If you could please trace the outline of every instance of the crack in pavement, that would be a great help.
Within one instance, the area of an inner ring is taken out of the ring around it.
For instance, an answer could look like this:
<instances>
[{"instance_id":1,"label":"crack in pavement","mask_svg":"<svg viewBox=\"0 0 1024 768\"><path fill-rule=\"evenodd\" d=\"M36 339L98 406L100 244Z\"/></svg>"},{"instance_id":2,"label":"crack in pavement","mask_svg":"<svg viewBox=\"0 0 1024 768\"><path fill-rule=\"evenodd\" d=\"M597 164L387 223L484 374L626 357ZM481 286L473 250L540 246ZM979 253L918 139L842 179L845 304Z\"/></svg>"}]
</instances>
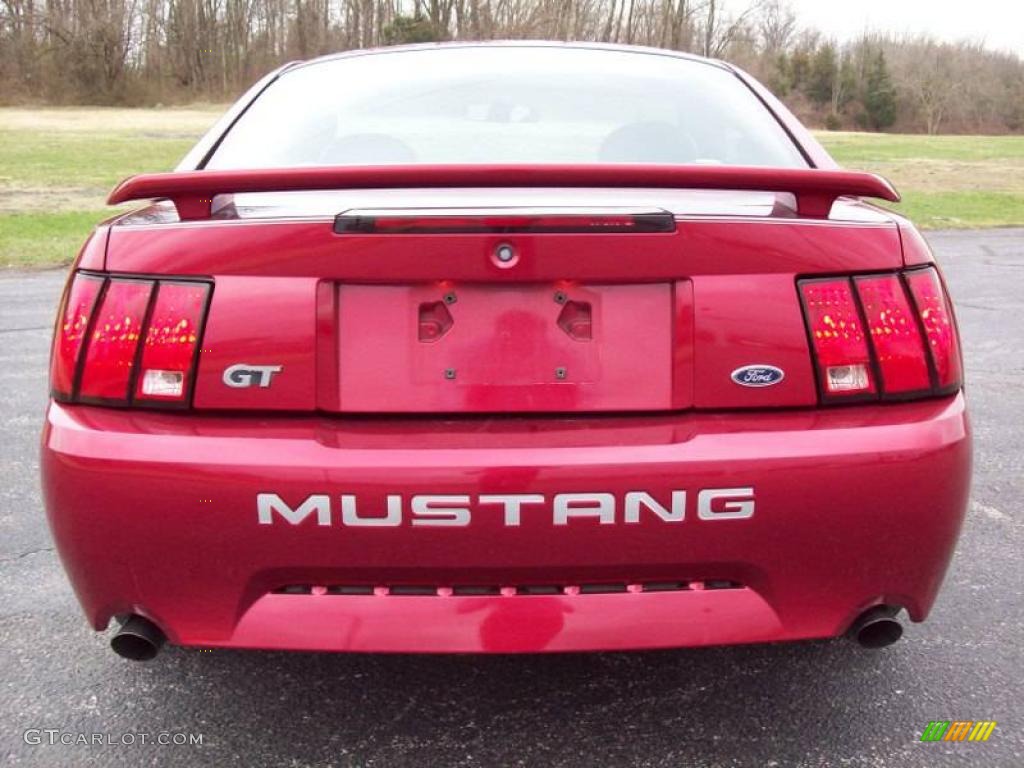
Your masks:
<instances>
[{"instance_id":1,"label":"crack in pavement","mask_svg":"<svg viewBox=\"0 0 1024 768\"><path fill-rule=\"evenodd\" d=\"M48 325L46 326L28 327L20 328L0 329L0 333L9 333L24 332L33 331L50 330L51 326Z\"/></svg>"},{"instance_id":2,"label":"crack in pavement","mask_svg":"<svg viewBox=\"0 0 1024 768\"><path fill-rule=\"evenodd\" d=\"M55 551L55 547L45 547L27 551L16 555L12 557L0 558L0 564L14 563L23 559L29 556L42 553L53 552Z\"/></svg>"}]
</instances>

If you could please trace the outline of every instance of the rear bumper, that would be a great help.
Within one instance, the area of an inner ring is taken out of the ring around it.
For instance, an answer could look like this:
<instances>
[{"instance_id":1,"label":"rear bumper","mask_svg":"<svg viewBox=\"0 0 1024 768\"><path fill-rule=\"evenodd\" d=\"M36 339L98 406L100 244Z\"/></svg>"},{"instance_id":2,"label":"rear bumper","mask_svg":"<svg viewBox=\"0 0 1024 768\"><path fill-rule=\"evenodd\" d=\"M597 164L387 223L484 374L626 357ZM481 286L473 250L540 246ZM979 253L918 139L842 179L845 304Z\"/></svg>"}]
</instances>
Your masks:
<instances>
[{"instance_id":1,"label":"rear bumper","mask_svg":"<svg viewBox=\"0 0 1024 768\"><path fill-rule=\"evenodd\" d=\"M927 617L952 554L968 499L972 447L964 401L961 394L944 400L808 411L616 417L401 420L233 417L132 412L50 403L43 437L42 472L48 518L64 565L91 624L101 630L115 614L138 613L155 620L174 643L201 646L363 651L512 652L668 647L829 637L842 633L863 609L881 603L904 606L916 622ZM409 500L416 494L468 495L471 517L465 526L433 527L413 524ZM556 526L552 498L567 493L613 495L614 521L578 516ZM741 518L697 514L700 490L753 488L755 514ZM294 510L318 493L331 500L327 525L313 511L296 525L276 513L269 525L258 520L257 494L274 492ZM346 527L339 510L340 495L355 495L361 516L384 513L386 495L402 495L403 517L398 526ZM666 521L644 506L636 522L628 522L622 504L628 492L644 491L668 508L672 491L686 490L685 519ZM545 502L523 506L518 525L509 525L501 506L479 503L485 494L538 494ZM460 585L499 587L500 595L449 594ZM375 587L373 594L336 594L336 585ZM436 593L408 595L391 586L437 587ZM621 585L625 592L591 594L589 585ZM515 588L541 585L555 594L517 594ZM674 582L670 591L647 591L654 582Z\"/></svg>"}]
</instances>

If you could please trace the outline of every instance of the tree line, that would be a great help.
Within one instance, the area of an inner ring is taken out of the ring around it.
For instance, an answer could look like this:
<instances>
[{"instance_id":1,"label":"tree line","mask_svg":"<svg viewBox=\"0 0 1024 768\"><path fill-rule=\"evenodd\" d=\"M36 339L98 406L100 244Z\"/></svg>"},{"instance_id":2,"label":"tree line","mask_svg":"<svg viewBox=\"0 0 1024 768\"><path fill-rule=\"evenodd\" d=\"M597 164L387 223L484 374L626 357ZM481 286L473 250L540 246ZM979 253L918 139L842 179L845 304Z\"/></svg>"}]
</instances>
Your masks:
<instances>
[{"instance_id":1,"label":"tree line","mask_svg":"<svg viewBox=\"0 0 1024 768\"><path fill-rule=\"evenodd\" d=\"M725 59L740 65L765 82L805 120L827 128L921 132L997 133L1024 132L1024 61L1015 55L988 50L979 43L944 43L931 38L869 34L841 44L801 25L785 0L748 0L746 6L717 0L0 0L0 102L150 105L233 98L264 73L286 61L350 49L414 42L502 39L583 40L656 46Z\"/></svg>"}]
</instances>

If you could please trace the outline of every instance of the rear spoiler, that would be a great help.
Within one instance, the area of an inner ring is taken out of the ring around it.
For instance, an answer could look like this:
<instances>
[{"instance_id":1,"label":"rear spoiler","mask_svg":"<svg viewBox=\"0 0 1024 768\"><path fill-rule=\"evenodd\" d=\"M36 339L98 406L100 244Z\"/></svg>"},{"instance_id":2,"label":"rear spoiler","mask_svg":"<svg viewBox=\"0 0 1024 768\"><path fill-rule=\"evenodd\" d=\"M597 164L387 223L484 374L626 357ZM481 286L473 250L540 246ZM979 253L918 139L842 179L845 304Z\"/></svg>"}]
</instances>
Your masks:
<instances>
[{"instance_id":1,"label":"rear spoiler","mask_svg":"<svg viewBox=\"0 0 1024 768\"><path fill-rule=\"evenodd\" d=\"M124 180L109 194L108 204L168 197L174 204L181 220L210 219L213 198L218 194L353 189L463 187L605 187L701 189L788 192L795 196L799 216L827 219L834 201L840 196L861 196L899 202L900 196L887 180L871 173L829 170L725 166L605 165L446 165L315 167L249 170L197 171L137 175Z\"/></svg>"}]
</instances>

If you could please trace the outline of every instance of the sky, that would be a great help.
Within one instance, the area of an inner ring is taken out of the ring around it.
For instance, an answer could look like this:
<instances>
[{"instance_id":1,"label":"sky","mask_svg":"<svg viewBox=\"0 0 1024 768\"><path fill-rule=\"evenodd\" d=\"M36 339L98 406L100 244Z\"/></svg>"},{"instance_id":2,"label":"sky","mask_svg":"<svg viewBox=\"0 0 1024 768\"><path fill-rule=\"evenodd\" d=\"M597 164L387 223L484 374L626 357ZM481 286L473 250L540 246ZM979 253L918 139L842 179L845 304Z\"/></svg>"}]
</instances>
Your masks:
<instances>
[{"instance_id":1,"label":"sky","mask_svg":"<svg viewBox=\"0 0 1024 768\"><path fill-rule=\"evenodd\" d=\"M1008 51L1024 56L1024 0L789 0L801 27L816 27L829 36L844 40L856 37L865 30L900 33L930 33L943 40L952 41L967 39L984 42L986 47Z\"/></svg>"}]
</instances>

